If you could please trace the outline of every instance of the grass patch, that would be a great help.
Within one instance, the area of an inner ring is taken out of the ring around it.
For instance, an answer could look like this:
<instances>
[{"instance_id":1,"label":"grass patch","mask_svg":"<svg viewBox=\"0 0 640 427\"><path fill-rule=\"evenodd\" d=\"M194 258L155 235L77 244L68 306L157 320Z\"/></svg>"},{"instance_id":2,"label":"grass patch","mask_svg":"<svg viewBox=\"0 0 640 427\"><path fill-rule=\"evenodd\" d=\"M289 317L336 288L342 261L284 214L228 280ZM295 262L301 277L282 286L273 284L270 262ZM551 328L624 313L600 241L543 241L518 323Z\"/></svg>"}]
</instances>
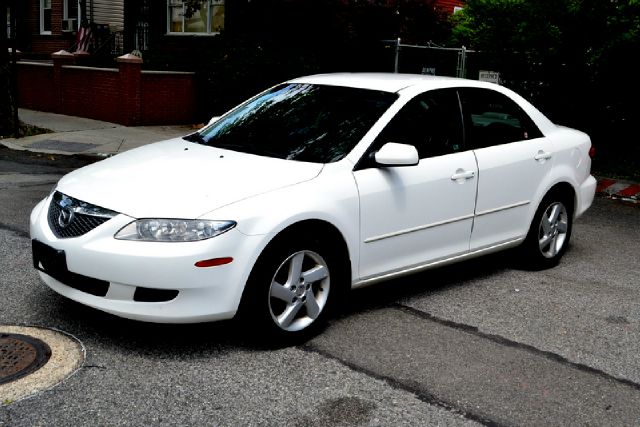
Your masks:
<instances>
[{"instance_id":1,"label":"grass patch","mask_svg":"<svg viewBox=\"0 0 640 427\"><path fill-rule=\"evenodd\" d=\"M32 136L41 134L52 133L52 131L48 129L42 128L22 122L20 122L18 133L15 138L20 138Z\"/></svg>"}]
</instances>

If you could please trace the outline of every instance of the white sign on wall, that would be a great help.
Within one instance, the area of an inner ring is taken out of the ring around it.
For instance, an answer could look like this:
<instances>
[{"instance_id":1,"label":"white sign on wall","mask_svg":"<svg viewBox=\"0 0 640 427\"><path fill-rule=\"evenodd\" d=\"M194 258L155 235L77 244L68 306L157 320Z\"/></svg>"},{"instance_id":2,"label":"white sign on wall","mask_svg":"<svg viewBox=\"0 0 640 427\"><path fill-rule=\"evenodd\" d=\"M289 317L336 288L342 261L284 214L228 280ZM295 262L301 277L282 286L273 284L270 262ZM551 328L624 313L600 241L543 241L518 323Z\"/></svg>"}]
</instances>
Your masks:
<instances>
[{"instance_id":1,"label":"white sign on wall","mask_svg":"<svg viewBox=\"0 0 640 427\"><path fill-rule=\"evenodd\" d=\"M479 73L479 80L481 81L493 83L498 84L500 84L500 73L498 72L492 71L480 70Z\"/></svg>"}]
</instances>

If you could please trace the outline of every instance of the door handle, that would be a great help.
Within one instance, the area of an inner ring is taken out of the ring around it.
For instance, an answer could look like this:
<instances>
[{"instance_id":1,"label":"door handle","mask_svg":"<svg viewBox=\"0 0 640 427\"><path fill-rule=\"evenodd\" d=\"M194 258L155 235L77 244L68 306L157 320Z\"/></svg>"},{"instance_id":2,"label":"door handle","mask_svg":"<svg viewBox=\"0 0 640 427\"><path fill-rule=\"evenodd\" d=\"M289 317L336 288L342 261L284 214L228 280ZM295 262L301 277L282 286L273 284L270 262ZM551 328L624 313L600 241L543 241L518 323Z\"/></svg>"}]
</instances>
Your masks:
<instances>
[{"instance_id":1,"label":"door handle","mask_svg":"<svg viewBox=\"0 0 640 427\"><path fill-rule=\"evenodd\" d=\"M550 152L546 152L542 150L539 150L537 154L534 157L535 160L541 162L541 163L547 160L551 159L552 155Z\"/></svg>"},{"instance_id":2,"label":"door handle","mask_svg":"<svg viewBox=\"0 0 640 427\"><path fill-rule=\"evenodd\" d=\"M463 182L467 180L471 179L475 177L475 171L467 171L462 169L458 169L451 177L451 180L454 181Z\"/></svg>"}]
</instances>

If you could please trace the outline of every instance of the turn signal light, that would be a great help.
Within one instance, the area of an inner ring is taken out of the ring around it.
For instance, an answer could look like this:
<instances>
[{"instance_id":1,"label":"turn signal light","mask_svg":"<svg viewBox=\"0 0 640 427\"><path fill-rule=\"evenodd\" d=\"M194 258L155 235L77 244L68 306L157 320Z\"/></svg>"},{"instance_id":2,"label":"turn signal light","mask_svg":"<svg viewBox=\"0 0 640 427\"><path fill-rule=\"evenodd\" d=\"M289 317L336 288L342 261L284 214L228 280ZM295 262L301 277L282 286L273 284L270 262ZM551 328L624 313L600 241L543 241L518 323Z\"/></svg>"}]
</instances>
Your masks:
<instances>
[{"instance_id":1,"label":"turn signal light","mask_svg":"<svg viewBox=\"0 0 640 427\"><path fill-rule=\"evenodd\" d=\"M590 150L589 148L589 156L591 159L595 158L596 152L596 148L594 146L591 146Z\"/></svg>"},{"instance_id":2,"label":"turn signal light","mask_svg":"<svg viewBox=\"0 0 640 427\"><path fill-rule=\"evenodd\" d=\"M220 258L217 258L199 261L195 263L196 268L197 267L213 267L228 264L232 262L234 258L230 257L224 257Z\"/></svg>"}]
</instances>

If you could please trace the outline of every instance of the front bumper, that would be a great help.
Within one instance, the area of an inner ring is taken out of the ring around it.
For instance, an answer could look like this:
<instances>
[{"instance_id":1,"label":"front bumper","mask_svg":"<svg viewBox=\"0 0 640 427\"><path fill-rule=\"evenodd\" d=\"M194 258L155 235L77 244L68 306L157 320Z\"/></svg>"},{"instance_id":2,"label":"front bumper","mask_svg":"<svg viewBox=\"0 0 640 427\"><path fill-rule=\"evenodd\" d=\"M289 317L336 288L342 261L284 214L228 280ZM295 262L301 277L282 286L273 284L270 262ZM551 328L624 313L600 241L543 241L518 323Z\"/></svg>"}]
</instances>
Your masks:
<instances>
[{"instance_id":1,"label":"front bumper","mask_svg":"<svg viewBox=\"0 0 640 427\"><path fill-rule=\"evenodd\" d=\"M67 268L72 273L108 282L108 289L105 296L98 296L82 291L82 285L69 286L43 272L39 272L42 279L50 288L62 295L75 301L118 316L144 321L166 323L191 323L231 318L235 315L250 271L256 260L260 237L245 235L235 229L213 238L197 242L143 242L116 240L112 235L134 219L124 215L119 215L81 236L75 238L59 239L51 232L47 218L50 197L37 204L32 212L30 220L31 238L65 253ZM134 301L134 295L139 287L154 290L177 290L177 296L169 301L155 302ZM233 257L231 264L205 268L194 267L195 262L220 257Z\"/></svg>"}]
</instances>

